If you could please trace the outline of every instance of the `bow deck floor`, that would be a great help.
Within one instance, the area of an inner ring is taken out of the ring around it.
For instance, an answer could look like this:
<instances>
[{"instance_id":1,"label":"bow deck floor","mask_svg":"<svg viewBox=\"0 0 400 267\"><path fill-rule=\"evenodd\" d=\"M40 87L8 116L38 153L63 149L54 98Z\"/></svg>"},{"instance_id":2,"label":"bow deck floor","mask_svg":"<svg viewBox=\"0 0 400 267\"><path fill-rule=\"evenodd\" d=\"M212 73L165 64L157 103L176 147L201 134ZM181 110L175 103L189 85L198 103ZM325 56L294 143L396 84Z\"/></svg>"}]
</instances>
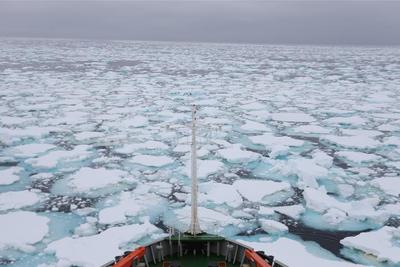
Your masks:
<instances>
[{"instance_id":1,"label":"bow deck floor","mask_svg":"<svg viewBox=\"0 0 400 267\"><path fill-rule=\"evenodd\" d=\"M149 264L150 267L206 267L210 266L215 267L239 267L241 263L237 262L235 264L226 262L225 257L221 256L211 255L209 257L201 255L198 255L194 258L193 255L186 255L182 257L166 257L164 261L156 264Z\"/></svg>"}]
</instances>

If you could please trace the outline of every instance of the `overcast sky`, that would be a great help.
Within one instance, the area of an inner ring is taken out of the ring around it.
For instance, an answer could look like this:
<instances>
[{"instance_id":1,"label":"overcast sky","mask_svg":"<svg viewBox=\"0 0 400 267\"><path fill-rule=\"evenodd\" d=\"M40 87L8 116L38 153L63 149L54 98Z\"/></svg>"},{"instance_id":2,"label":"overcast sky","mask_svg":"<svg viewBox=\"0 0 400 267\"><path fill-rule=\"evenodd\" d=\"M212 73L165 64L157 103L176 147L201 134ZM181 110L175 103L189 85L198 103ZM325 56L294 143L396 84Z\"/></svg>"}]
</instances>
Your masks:
<instances>
[{"instance_id":1,"label":"overcast sky","mask_svg":"<svg viewBox=\"0 0 400 267\"><path fill-rule=\"evenodd\" d=\"M163 0L159 1L68 1L55 0L51 1L30 0L26 1L15 0L9 1L0 0L0 36L9 37L91 38L145 40L177 41L227 42L244 43L303 44L384 45L400 45L400 0L390 1L330 1L326 0L308 1L239 1L196 1L192 0L180 1Z\"/></svg>"}]
</instances>

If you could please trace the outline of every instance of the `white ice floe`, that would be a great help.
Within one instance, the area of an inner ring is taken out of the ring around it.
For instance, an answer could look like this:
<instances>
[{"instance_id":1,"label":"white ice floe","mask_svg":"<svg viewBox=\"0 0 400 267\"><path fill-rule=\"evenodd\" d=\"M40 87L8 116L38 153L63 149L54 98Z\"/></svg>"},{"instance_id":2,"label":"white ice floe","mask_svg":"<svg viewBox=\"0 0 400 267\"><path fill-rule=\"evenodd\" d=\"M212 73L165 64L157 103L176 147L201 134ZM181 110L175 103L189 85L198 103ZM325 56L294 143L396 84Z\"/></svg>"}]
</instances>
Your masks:
<instances>
[{"instance_id":1,"label":"white ice floe","mask_svg":"<svg viewBox=\"0 0 400 267\"><path fill-rule=\"evenodd\" d=\"M121 121L115 122L114 121L111 125L115 127L119 127L128 128L132 127L133 128L138 128L146 126L150 123L149 122L147 118L143 116L139 115L132 118L129 118Z\"/></svg>"},{"instance_id":2,"label":"white ice floe","mask_svg":"<svg viewBox=\"0 0 400 267\"><path fill-rule=\"evenodd\" d=\"M287 232L288 232L288 228L285 224L278 222L274 220L264 219L260 219L261 228L266 232L270 234L281 234Z\"/></svg>"},{"instance_id":3,"label":"white ice floe","mask_svg":"<svg viewBox=\"0 0 400 267\"><path fill-rule=\"evenodd\" d=\"M260 158L261 155L257 153L251 151L243 150L241 145L239 144L233 144L233 145L227 148L218 150L217 153L219 156L232 163L245 163L249 162L254 161Z\"/></svg>"},{"instance_id":4,"label":"white ice floe","mask_svg":"<svg viewBox=\"0 0 400 267\"><path fill-rule=\"evenodd\" d=\"M116 152L126 154L132 153L139 150L166 150L170 147L169 146L162 142L156 141L147 141L142 143L128 144L124 145L122 148L116 149Z\"/></svg>"},{"instance_id":5,"label":"white ice floe","mask_svg":"<svg viewBox=\"0 0 400 267\"><path fill-rule=\"evenodd\" d=\"M48 226L49 220L47 217L41 216L33 212L23 211L17 211L4 214L0 214L0 231L1 235L0 242L0 250L7 249L7 248L21 250L25 252L31 252L35 251L34 245L42 240L47 234L49 230Z\"/></svg>"},{"instance_id":6,"label":"white ice floe","mask_svg":"<svg viewBox=\"0 0 400 267\"><path fill-rule=\"evenodd\" d=\"M263 145L268 149L272 149L275 146L281 145L282 146L296 147L304 145L304 141L285 136L276 136L270 133L267 133L262 135L254 136L249 137L249 138L254 144L258 144Z\"/></svg>"},{"instance_id":7,"label":"white ice floe","mask_svg":"<svg viewBox=\"0 0 400 267\"><path fill-rule=\"evenodd\" d=\"M320 150L316 150L312 152L312 157L314 161L316 164L326 168L330 168L332 166L333 162L333 158L326 153Z\"/></svg>"},{"instance_id":8,"label":"white ice floe","mask_svg":"<svg viewBox=\"0 0 400 267\"><path fill-rule=\"evenodd\" d=\"M45 251L48 253L54 253L57 259L58 259L57 266L69 266L73 265L78 266L84 266L91 267L100 266L114 259L115 255L121 255L126 249L127 244L139 241L145 237L158 233L160 230L150 223L147 222L143 224L136 224L110 228L96 235L76 238L67 237L53 242L48 245ZM131 250L133 247L129 247Z\"/></svg>"},{"instance_id":9,"label":"white ice floe","mask_svg":"<svg viewBox=\"0 0 400 267\"><path fill-rule=\"evenodd\" d=\"M157 216L161 214L164 210L166 206L165 200L157 194L151 192L151 187L147 185L143 185L138 187L138 188L131 192L123 192L119 195L117 199L118 201L115 205L101 209L98 216L99 218L99 223L104 224L113 224L122 223L126 222L129 217L137 218L144 215L149 216L153 219ZM153 188L156 192L157 188L153 186Z\"/></svg>"},{"instance_id":10,"label":"white ice floe","mask_svg":"<svg viewBox=\"0 0 400 267\"><path fill-rule=\"evenodd\" d=\"M266 109L266 106L263 104L259 102L252 102L250 103L241 105L240 108L244 110L261 110Z\"/></svg>"},{"instance_id":11,"label":"white ice floe","mask_svg":"<svg viewBox=\"0 0 400 267\"><path fill-rule=\"evenodd\" d=\"M289 266L303 267L314 266L335 267L339 266L344 267L350 267L363 266L344 261L320 247L316 243L310 242L301 242L286 237L282 237L272 242L250 242L241 240L237 240L257 250L265 251L266 255L273 255L278 260Z\"/></svg>"},{"instance_id":12,"label":"white ice floe","mask_svg":"<svg viewBox=\"0 0 400 267\"><path fill-rule=\"evenodd\" d=\"M324 120L325 123L330 124L338 125L339 124L346 124L358 126L365 124L367 121L367 120L358 116L353 116L351 117L335 117Z\"/></svg>"},{"instance_id":13,"label":"white ice floe","mask_svg":"<svg viewBox=\"0 0 400 267\"><path fill-rule=\"evenodd\" d=\"M5 151L5 153L9 154L15 157L33 157L46 152L49 150L56 148L56 146L51 144L46 144L32 143L34 144L30 144L20 145L10 148Z\"/></svg>"},{"instance_id":14,"label":"white ice floe","mask_svg":"<svg viewBox=\"0 0 400 267\"><path fill-rule=\"evenodd\" d=\"M364 163L377 161L381 159L381 157L377 155L371 154L355 151L338 151L340 152L336 152L335 155L348 161L358 164Z\"/></svg>"},{"instance_id":15,"label":"white ice floe","mask_svg":"<svg viewBox=\"0 0 400 267\"><path fill-rule=\"evenodd\" d=\"M209 175L219 173L223 171L224 169L224 164L221 162L217 160L197 160L197 175L199 179L207 178ZM185 169L185 173L189 178L191 171L191 166L189 161L186 165Z\"/></svg>"},{"instance_id":16,"label":"white ice floe","mask_svg":"<svg viewBox=\"0 0 400 267\"><path fill-rule=\"evenodd\" d=\"M204 204L211 203L217 205L225 204L234 208L238 207L243 203L242 198L235 187L231 185L227 184L217 183L213 182L204 183L199 185L199 203Z\"/></svg>"},{"instance_id":17,"label":"white ice floe","mask_svg":"<svg viewBox=\"0 0 400 267\"><path fill-rule=\"evenodd\" d=\"M355 129L341 129L340 131L345 135L363 136L367 136L372 138L375 137L382 135L383 135L383 133L379 131L373 130Z\"/></svg>"},{"instance_id":18,"label":"white ice floe","mask_svg":"<svg viewBox=\"0 0 400 267\"><path fill-rule=\"evenodd\" d=\"M305 208L300 204L297 205L283 206L272 207L274 210L278 212L293 218L296 219L300 219L301 214L304 212L305 212Z\"/></svg>"},{"instance_id":19,"label":"white ice floe","mask_svg":"<svg viewBox=\"0 0 400 267\"><path fill-rule=\"evenodd\" d=\"M51 151L44 155L26 160L26 162L37 168L55 168L59 164L65 164L73 162L80 162L90 157L93 154L88 150L92 147L85 145L80 145L71 150L57 150Z\"/></svg>"},{"instance_id":20,"label":"white ice floe","mask_svg":"<svg viewBox=\"0 0 400 267\"><path fill-rule=\"evenodd\" d=\"M370 183L375 186L379 188L386 193L391 195L398 196L400 195L400 177L396 176L397 177L387 177L377 178L371 181Z\"/></svg>"},{"instance_id":21,"label":"white ice floe","mask_svg":"<svg viewBox=\"0 0 400 267\"><path fill-rule=\"evenodd\" d=\"M20 125L30 123L31 123L35 120L33 118L25 117L6 116L0 116L0 123L6 125Z\"/></svg>"},{"instance_id":22,"label":"white ice floe","mask_svg":"<svg viewBox=\"0 0 400 267\"><path fill-rule=\"evenodd\" d=\"M83 167L73 174L68 178L68 185L72 187L74 191L82 193L99 189L103 188L120 183L127 177L128 173L124 171L116 169L112 169L100 168L96 169L87 167Z\"/></svg>"},{"instance_id":23,"label":"white ice floe","mask_svg":"<svg viewBox=\"0 0 400 267\"><path fill-rule=\"evenodd\" d=\"M375 209L379 202L379 198L365 198L360 200L356 200L344 202L338 200L332 196L328 195L325 189L321 188L316 189L314 188L305 188L303 194L304 199L306 203L307 208L322 214L322 217L327 226L335 226L347 220L362 221L369 218L374 219L379 215Z\"/></svg>"},{"instance_id":24,"label":"white ice floe","mask_svg":"<svg viewBox=\"0 0 400 267\"><path fill-rule=\"evenodd\" d=\"M7 185L12 184L18 181L19 181L20 178L18 174L23 170L22 168L18 167L9 167L9 168L1 170L0 171L0 185Z\"/></svg>"},{"instance_id":25,"label":"white ice floe","mask_svg":"<svg viewBox=\"0 0 400 267\"><path fill-rule=\"evenodd\" d=\"M296 133L317 134L327 134L331 132L331 130L317 125L302 125L300 126L294 127L293 130Z\"/></svg>"},{"instance_id":26,"label":"white ice floe","mask_svg":"<svg viewBox=\"0 0 400 267\"><path fill-rule=\"evenodd\" d=\"M31 191L25 190L23 191L12 191L0 193L0 211L8 210L13 209L18 209L34 205L38 203L41 199L39 195L38 194Z\"/></svg>"},{"instance_id":27,"label":"white ice floe","mask_svg":"<svg viewBox=\"0 0 400 267\"><path fill-rule=\"evenodd\" d=\"M349 148L364 149L370 149L378 147L381 143L378 141L367 136L344 136L328 135L323 137L323 141L324 140L330 143Z\"/></svg>"},{"instance_id":28,"label":"white ice floe","mask_svg":"<svg viewBox=\"0 0 400 267\"><path fill-rule=\"evenodd\" d=\"M257 122L248 120L239 128L242 130L246 132L253 133L270 131L271 129L269 128L264 124Z\"/></svg>"},{"instance_id":29,"label":"white ice floe","mask_svg":"<svg viewBox=\"0 0 400 267\"><path fill-rule=\"evenodd\" d=\"M276 162L275 166L271 170L276 171L283 175L296 175L299 179L297 186L301 188L310 187L317 188L319 185L317 180L328 177L328 170L320 165L316 163L315 159L301 158L292 158L287 161Z\"/></svg>"},{"instance_id":30,"label":"white ice floe","mask_svg":"<svg viewBox=\"0 0 400 267\"><path fill-rule=\"evenodd\" d=\"M368 258L372 256L376 257L378 262L387 263L391 266L396 266L400 265L400 247L399 243L400 237L400 228L385 226L377 230L368 232L361 233L356 236L351 237L347 237L339 242L346 247L358 250L364 253L364 257Z\"/></svg>"},{"instance_id":31,"label":"white ice floe","mask_svg":"<svg viewBox=\"0 0 400 267\"><path fill-rule=\"evenodd\" d=\"M290 184L286 182L278 182L266 180L261 180L245 179L247 180L241 179L243 180L238 180L233 183L233 185L238 191L242 196L251 201L256 202L262 202L263 198L269 195L282 191L289 191L291 188Z\"/></svg>"},{"instance_id":32,"label":"white ice floe","mask_svg":"<svg viewBox=\"0 0 400 267\"><path fill-rule=\"evenodd\" d=\"M271 116L269 112L265 110L254 110L245 112L253 118L258 119L262 121L264 121L270 119Z\"/></svg>"},{"instance_id":33,"label":"white ice floe","mask_svg":"<svg viewBox=\"0 0 400 267\"><path fill-rule=\"evenodd\" d=\"M272 113L271 115L272 119L277 121L292 122L312 122L316 120L311 116L309 114L298 112L290 112L288 113Z\"/></svg>"},{"instance_id":34,"label":"white ice floe","mask_svg":"<svg viewBox=\"0 0 400 267\"><path fill-rule=\"evenodd\" d=\"M130 162L141 165L151 167L161 167L172 164L174 161L174 159L170 157L161 155L162 156L146 155L136 155L130 159Z\"/></svg>"},{"instance_id":35,"label":"white ice floe","mask_svg":"<svg viewBox=\"0 0 400 267\"><path fill-rule=\"evenodd\" d=\"M203 231L210 233L215 233L215 231L219 231L229 226L234 227L238 227L241 221L230 216L214 210L202 207L198 207L199 221L201 227ZM174 216L171 220L166 222L170 225L173 226L182 231L187 231L190 224L191 218L191 206L186 206L184 207L173 211Z\"/></svg>"},{"instance_id":36,"label":"white ice floe","mask_svg":"<svg viewBox=\"0 0 400 267\"><path fill-rule=\"evenodd\" d=\"M383 143L386 145L391 145L400 147L400 137L396 136L391 136L389 137L384 139Z\"/></svg>"},{"instance_id":37,"label":"white ice floe","mask_svg":"<svg viewBox=\"0 0 400 267\"><path fill-rule=\"evenodd\" d=\"M81 132L76 134L75 135L75 139L79 141L82 141L92 139L103 137L105 134L102 132Z\"/></svg>"}]
</instances>

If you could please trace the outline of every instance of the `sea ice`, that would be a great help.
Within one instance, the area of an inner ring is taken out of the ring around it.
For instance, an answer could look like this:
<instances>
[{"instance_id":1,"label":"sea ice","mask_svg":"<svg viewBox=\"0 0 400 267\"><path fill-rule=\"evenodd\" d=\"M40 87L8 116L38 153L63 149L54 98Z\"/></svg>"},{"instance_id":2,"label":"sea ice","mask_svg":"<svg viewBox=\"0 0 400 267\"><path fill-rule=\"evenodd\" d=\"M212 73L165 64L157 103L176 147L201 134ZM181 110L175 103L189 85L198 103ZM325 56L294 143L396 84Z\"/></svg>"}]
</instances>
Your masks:
<instances>
[{"instance_id":1,"label":"sea ice","mask_svg":"<svg viewBox=\"0 0 400 267\"><path fill-rule=\"evenodd\" d=\"M349 148L362 149L372 149L378 147L381 143L378 141L371 138L367 136L359 135L361 136L342 136L328 135L323 137L323 140L341 146Z\"/></svg>"},{"instance_id":2,"label":"sea ice","mask_svg":"<svg viewBox=\"0 0 400 267\"><path fill-rule=\"evenodd\" d=\"M199 185L199 203L204 204L210 202L217 205L225 204L234 208L238 207L243 203L242 198L240 194L239 194L234 186L227 184L218 183L212 182L208 182Z\"/></svg>"},{"instance_id":3,"label":"sea ice","mask_svg":"<svg viewBox=\"0 0 400 267\"><path fill-rule=\"evenodd\" d=\"M142 185L138 187L138 188L131 192L123 192L118 196L117 200L118 200L117 204L112 206L103 208L99 212L99 223L104 224L113 224L122 223L126 222L128 217L132 217L137 218L144 215L149 216L153 219L158 216L164 211L166 204L164 199L159 196L155 194L150 192L151 187Z\"/></svg>"},{"instance_id":4,"label":"sea ice","mask_svg":"<svg viewBox=\"0 0 400 267\"><path fill-rule=\"evenodd\" d=\"M6 150L5 153L8 154L12 155L15 157L33 157L46 152L49 150L56 148L56 146L51 144L43 144L35 143L33 144L28 144L15 146Z\"/></svg>"},{"instance_id":5,"label":"sea ice","mask_svg":"<svg viewBox=\"0 0 400 267\"><path fill-rule=\"evenodd\" d=\"M272 113L271 115L272 119L277 121L292 122L312 122L316 120L311 116L307 114L299 112L297 113L292 112L294 113Z\"/></svg>"},{"instance_id":6,"label":"sea ice","mask_svg":"<svg viewBox=\"0 0 400 267\"><path fill-rule=\"evenodd\" d=\"M104 135L104 133L100 132L81 132L76 134L75 135L75 139L79 141L81 141L103 137Z\"/></svg>"},{"instance_id":7,"label":"sea ice","mask_svg":"<svg viewBox=\"0 0 400 267\"><path fill-rule=\"evenodd\" d=\"M288 227L284 224L273 220L265 219L260 219L261 228L266 232L270 234L280 234L284 233L288 231Z\"/></svg>"},{"instance_id":8,"label":"sea ice","mask_svg":"<svg viewBox=\"0 0 400 267\"><path fill-rule=\"evenodd\" d=\"M251 242L240 240L239 241L255 249L256 250L265 251L266 255L273 255L274 257L288 266L308 267L309 266L338 267L336 266L347 267L363 266L344 261L341 259L334 256L321 248L313 242L301 242L286 237L282 237L272 242Z\"/></svg>"},{"instance_id":9,"label":"sea ice","mask_svg":"<svg viewBox=\"0 0 400 267\"><path fill-rule=\"evenodd\" d=\"M224 170L224 164L221 162L217 160L197 160L197 174L199 179L207 178L209 175L221 172ZM185 170L185 174L190 178L191 166L189 161L186 165Z\"/></svg>"},{"instance_id":10,"label":"sea ice","mask_svg":"<svg viewBox=\"0 0 400 267\"><path fill-rule=\"evenodd\" d=\"M72 150L55 150L51 151L44 155L39 157L26 160L26 162L37 168L55 168L58 164L62 163L64 164L74 162L79 162L88 158L93 154L88 150L92 147L85 145L78 145Z\"/></svg>"},{"instance_id":11,"label":"sea ice","mask_svg":"<svg viewBox=\"0 0 400 267\"><path fill-rule=\"evenodd\" d=\"M371 181L370 183L374 186L375 186L379 188L386 193L391 195L398 196L400 195L400 187L399 185L400 181L400 177L396 176L397 177L385 177L377 178Z\"/></svg>"},{"instance_id":12,"label":"sea ice","mask_svg":"<svg viewBox=\"0 0 400 267\"><path fill-rule=\"evenodd\" d=\"M263 145L268 149L272 149L275 146L281 145L285 146L294 147L302 146L304 143L304 141L285 136L276 136L270 133L266 133L266 134L255 136L250 136L249 138L254 144L258 144Z\"/></svg>"},{"instance_id":13,"label":"sea ice","mask_svg":"<svg viewBox=\"0 0 400 267\"><path fill-rule=\"evenodd\" d=\"M143 143L131 144L127 144L122 147L123 148L116 149L116 152L126 154L132 153L139 150L166 150L170 147L164 143L157 141L147 141Z\"/></svg>"},{"instance_id":14,"label":"sea ice","mask_svg":"<svg viewBox=\"0 0 400 267\"><path fill-rule=\"evenodd\" d=\"M34 205L38 203L41 200L40 196L36 193L35 193L31 191L25 190L23 191L12 191L1 193L0 194L0 211L3 211L13 209L18 209Z\"/></svg>"},{"instance_id":15,"label":"sea ice","mask_svg":"<svg viewBox=\"0 0 400 267\"><path fill-rule=\"evenodd\" d=\"M58 260L57 266L72 266L70 265L80 266L95 267L100 266L114 259L115 255L121 255L125 250L134 248L135 246L126 247L129 243L137 242L146 237L160 232L160 230L150 223L147 222L143 224L134 224L110 228L96 235L75 238L67 237L53 242L48 245L45 251L48 253L54 253Z\"/></svg>"},{"instance_id":16,"label":"sea ice","mask_svg":"<svg viewBox=\"0 0 400 267\"><path fill-rule=\"evenodd\" d=\"M239 128L242 130L246 132L253 133L270 131L270 128L269 128L264 124L257 122L248 120Z\"/></svg>"},{"instance_id":17,"label":"sea ice","mask_svg":"<svg viewBox=\"0 0 400 267\"><path fill-rule=\"evenodd\" d=\"M17 211L4 214L0 214L0 232L1 236L0 241L0 250L7 249L7 248L16 249L26 252L31 252L35 251L34 244L38 243L45 237L49 230L48 226L49 220L47 217L41 216L33 212L23 211Z\"/></svg>"},{"instance_id":18,"label":"sea ice","mask_svg":"<svg viewBox=\"0 0 400 267\"><path fill-rule=\"evenodd\" d=\"M7 185L12 184L18 181L20 178L18 174L22 171L22 168L18 167L11 167L6 169L0 170L0 185Z\"/></svg>"},{"instance_id":19,"label":"sea ice","mask_svg":"<svg viewBox=\"0 0 400 267\"><path fill-rule=\"evenodd\" d=\"M368 232L361 233L356 236L352 237L347 237L339 242L346 247L352 248L366 253L363 255L367 258L373 255L378 261L383 263L387 262L391 264L391 266L396 266L400 265L400 247L399 243L400 237L400 228L385 226L377 230Z\"/></svg>"},{"instance_id":20,"label":"sea ice","mask_svg":"<svg viewBox=\"0 0 400 267\"><path fill-rule=\"evenodd\" d=\"M143 155L136 155L130 159L130 162L141 165L151 167L161 167L172 164L174 161L175 160L170 157L166 156Z\"/></svg>"},{"instance_id":21,"label":"sea ice","mask_svg":"<svg viewBox=\"0 0 400 267\"><path fill-rule=\"evenodd\" d=\"M377 161L382 158L381 157L377 155L354 151L340 151L335 153L336 156L343 158L351 162L358 164Z\"/></svg>"},{"instance_id":22,"label":"sea ice","mask_svg":"<svg viewBox=\"0 0 400 267\"><path fill-rule=\"evenodd\" d=\"M241 179L243 180L238 180L233 183L233 185L238 191L242 196L251 201L256 202L262 202L264 197L282 191L289 191L291 188L290 184L286 182L279 182L264 180L259 180L245 179L247 180Z\"/></svg>"},{"instance_id":23,"label":"sea ice","mask_svg":"<svg viewBox=\"0 0 400 267\"><path fill-rule=\"evenodd\" d=\"M300 126L294 127L293 130L296 133L317 134L327 134L331 132L331 130L317 125L302 125Z\"/></svg>"},{"instance_id":24,"label":"sea ice","mask_svg":"<svg viewBox=\"0 0 400 267\"><path fill-rule=\"evenodd\" d=\"M261 155L257 153L251 151L243 150L241 145L239 144L233 144L233 145L227 148L218 150L217 153L219 156L232 163L244 163L254 161L260 158Z\"/></svg>"},{"instance_id":25,"label":"sea ice","mask_svg":"<svg viewBox=\"0 0 400 267\"><path fill-rule=\"evenodd\" d=\"M121 182L127 177L128 173L124 171L116 169L111 169L101 168L95 169L87 167L83 167L73 174L68 178L68 184L72 187L74 191L79 193L83 193L96 190L116 184Z\"/></svg>"}]
</instances>

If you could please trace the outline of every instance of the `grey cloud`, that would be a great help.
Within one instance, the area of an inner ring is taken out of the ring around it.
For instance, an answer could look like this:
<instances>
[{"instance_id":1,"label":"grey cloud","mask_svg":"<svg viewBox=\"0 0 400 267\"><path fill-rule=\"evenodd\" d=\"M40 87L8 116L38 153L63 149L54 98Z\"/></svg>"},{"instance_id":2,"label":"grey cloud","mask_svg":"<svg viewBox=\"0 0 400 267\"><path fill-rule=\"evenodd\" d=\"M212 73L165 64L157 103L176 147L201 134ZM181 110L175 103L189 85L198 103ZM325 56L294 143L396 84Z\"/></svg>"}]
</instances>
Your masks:
<instances>
[{"instance_id":1,"label":"grey cloud","mask_svg":"<svg viewBox=\"0 0 400 267\"><path fill-rule=\"evenodd\" d=\"M0 36L76 38L125 39L142 40L185 41L266 43L334 44L381 45L400 45L400 2L336 1L285 1L281 2L273 1L212 1L156 1L146 2L136 1L132 2L124 1L111 2L101 1L72 2L62 1L30 1L12 2L0 0Z\"/></svg>"}]
</instances>

